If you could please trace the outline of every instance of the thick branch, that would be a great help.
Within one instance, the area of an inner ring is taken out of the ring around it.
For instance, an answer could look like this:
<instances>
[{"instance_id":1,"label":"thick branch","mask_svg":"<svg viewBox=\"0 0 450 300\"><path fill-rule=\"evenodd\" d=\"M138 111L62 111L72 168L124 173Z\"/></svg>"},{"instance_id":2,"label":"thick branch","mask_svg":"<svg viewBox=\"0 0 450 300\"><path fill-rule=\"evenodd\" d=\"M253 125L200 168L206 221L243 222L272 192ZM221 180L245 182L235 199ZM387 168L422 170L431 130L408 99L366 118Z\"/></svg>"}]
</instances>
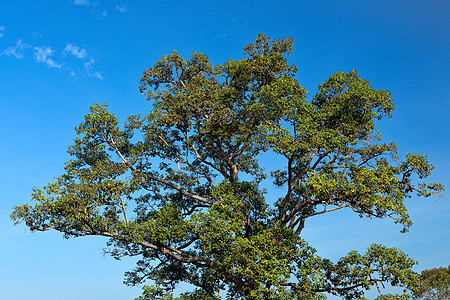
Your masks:
<instances>
[{"instance_id":1,"label":"thick branch","mask_svg":"<svg viewBox=\"0 0 450 300\"><path fill-rule=\"evenodd\" d=\"M284 205L280 218L281 222L284 222L289 205L292 194L292 189L293 191L292 184L292 156L288 158L288 190L286 196L285 195Z\"/></svg>"},{"instance_id":2,"label":"thick branch","mask_svg":"<svg viewBox=\"0 0 450 300\"><path fill-rule=\"evenodd\" d=\"M283 223L287 223L298 211L297 207L300 205L303 200L303 197L300 197L295 206L294 209L287 218L286 215L292 195L293 190L300 180L302 180L310 169L310 164L317 152L317 149L314 149L309 156L309 160L305 169L293 178L292 169L293 156L290 157L288 163L288 189L287 193L285 197L283 210L280 218ZM317 160L320 161L321 157Z\"/></svg>"}]
</instances>

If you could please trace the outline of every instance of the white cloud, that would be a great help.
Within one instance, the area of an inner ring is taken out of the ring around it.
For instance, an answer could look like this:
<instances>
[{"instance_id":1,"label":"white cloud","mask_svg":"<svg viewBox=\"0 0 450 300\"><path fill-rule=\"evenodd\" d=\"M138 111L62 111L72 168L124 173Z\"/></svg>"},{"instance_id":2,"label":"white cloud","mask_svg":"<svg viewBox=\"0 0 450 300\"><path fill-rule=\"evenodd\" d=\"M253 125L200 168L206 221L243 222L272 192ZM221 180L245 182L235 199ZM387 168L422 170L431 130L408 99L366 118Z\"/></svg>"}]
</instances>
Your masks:
<instances>
[{"instance_id":1,"label":"white cloud","mask_svg":"<svg viewBox=\"0 0 450 300\"><path fill-rule=\"evenodd\" d=\"M99 1L93 0L69 0L70 1L69 3L76 6L85 7L90 11L91 15L95 16L97 19L102 20L106 18L108 13L106 9L101 8L105 5L102 5Z\"/></svg>"},{"instance_id":2,"label":"white cloud","mask_svg":"<svg viewBox=\"0 0 450 300\"><path fill-rule=\"evenodd\" d=\"M15 45L8 48L0 52L0 57L3 56L14 57L20 59L24 57L26 49L31 48L33 49L33 54L34 62L38 63L42 63L46 65L50 68L60 69L68 73L70 77L76 76L76 71L78 74L78 70L74 70L71 66L67 66L64 61L67 54L72 55L81 61L79 61L88 76L102 80L103 78L102 74L96 70L95 65L98 61L88 55L86 50L68 42L63 50L57 52L48 46L35 46L27 44L21 39L16 41ZM59 63L53 59L55 54L59 54L56 60L62 59L63 63ZM5 26L0 26L0 32L4 27Z\"/></svg>"},{"instance_id":3,"label":"white cloud","mask_svg":"<svg viewBox=\"0 0 450 300\"><path fill-rule=\"evenodd\" d=\"M0 52L0 55L13 56L17 58L22 58L24 54L24 49L31 47L22 41L22 39L20 39L16 42L16 46L12 46Z\"/></svg>"},{"instance_id":4,"label":"white cloud","mask_svg":"<svg viewBox=\"0 0 450 300\"><path fill-rule=\"evenodd\" d=\"M86 70L91 70L93 67L94 62L95 64L95 60L92 58L91 57L88 61L83 64L83 66L84 66Z\"/></svg>"},{"instance_id":5,"label":"white cloud","mask_svg":"<svg viewBox=\"0 0 450 300\"><path fill-rule=\"evenodd\" d=\"M103 79L103 75L96 71L92 71L94 70L94 65L96 61L96 60L92 58L91 58L83 64L83 66L86 70L89 76L94 77L101 80Z\"/></svg>"},{"instance_id":6,"label":"white cloud","mask_svg":"<svg viewBox=\"0 0 450 300\"><path fill-rule=\"evenodd\" d=\"M105 10L101 11L93 11L90 13L98 19L98 20L102 20L106 18L108 14L109 13Z\"/></svg>"},{"instance_id":7,"label":"white cloud","mask_svg":"<svg viewBox=\"0 0 450 300\"><path fill-rule=\"evenodd\" d=\"M63 54L65 54L69 53L76 57L80 59L84 59L87 55L87 54L86 50L78 47L78 46L71 44L67 44L64 50L63 49Z\"/></svg>"},{"instance_id":8,"label":"white cloud","mask_svg":"<svg viewBox=\"0 0 450 300\"><path fill-rule=\"evenodd\" d=\"M84 0L71 0L72 4L78 6L95 7L99 6L100 3L98 1Z\"/></svg>"},{"instance_id":9,"label":"white cloud","mask_svg":"<svg viewBox=\"0 0 450 300\"><path fill-rule=\"evenodd\" d=\"M101 11L96 9L95 10L91 10L91 15L95 16L98 20L103 20L107 17L108 13L106 10Z\"/></svg>"},{"instance_id":10,"label":"white cloud","mask_svg":"<svg viewBox=\"0 0 450 300\"><path fill-rule=\"evenodd\" d=\"M3 32L6 31L6 27L4 26L0 26L0 38L3 37Z\"/></svg>"},{"instance_id":11,"label":"white cloud","mask_svg":"<svg viewBox=\"0 0 450 300\"><path fill-rule=\"evenodd\" d=\"M89 76L91 76L101 80L103 79L103 77L99 72L95 71L93 71L96 60L92 58L91 58L83 64L84 67Z\"/></svg>"},{"instance_id":12,"label":"white cloud","mask_svg":"<svg viewBox=\"0 0 450 300\"><path fill-rule=\"evenodd\" d=\"M94 77L99 79L100 80L104 79L103 78L103 77L99 72L95 72L91 75Z\"/></svg>"},{"instance_id":13,"label":"white cloud","mask_svg":"<svg viewBox=\"0 0 450 300\"><path fill-rule=\"evenodd\" d=\"M62 66L63 65L57 63L52 59L49 57L52 56L55 51L50 48L52 47L44 47L40 46L42 47L34 47L34 58L36 62L44 63L45 64L50 68L61 68Z\"/></svg>"},{"instance_id":14,"label":"white cloud","mask_svg":"<svg viewBox=\"0 0 450 300\"><path fill-rule=\"evenodd\" d=\"M88 1L90 0L73 0L73 2L71 2L75 5L82 6L89 6L92 4Z\"/></svg>"},{"instance_id":15,"label":"white cloud","mask_svg":"<svg viewBox=\"0 0 450 300\"><path fill-rule=\"evenodd\" d=\"M116 5L116 10L122 13L124 13L128 11L128 8L124 5Z\"/></svg>"}]
</instances>

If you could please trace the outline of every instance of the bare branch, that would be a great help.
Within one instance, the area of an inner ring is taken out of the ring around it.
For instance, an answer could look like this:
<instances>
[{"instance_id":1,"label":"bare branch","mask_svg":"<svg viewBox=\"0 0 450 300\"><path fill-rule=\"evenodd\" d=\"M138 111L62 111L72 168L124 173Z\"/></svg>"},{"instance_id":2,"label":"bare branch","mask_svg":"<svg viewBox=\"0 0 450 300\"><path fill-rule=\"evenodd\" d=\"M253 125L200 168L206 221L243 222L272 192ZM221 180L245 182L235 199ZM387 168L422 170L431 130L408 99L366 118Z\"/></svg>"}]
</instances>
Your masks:
<instances>
[{"instance_id":1,"label":"bare branch","mask_svg":"<svg viewBox=\"0 0 450 300\"><path fill-rule=\"evenodd\" d=\"M346 205L342 205L331 209L325 209L322 211L316 212L306 215L306 217L309 217L325 213L341 209L346 207L350 207L350 204L344 204Z\"/></svg>"},{"instance_id":2,"label":"bare branch","mask_svg":"<svg viewBox=\"0 0 450 300\"><path fill-rule=\"evenodd\" d=\"M181 262L188 263L194 263L199 261L204 262L210 262L206 256L200 256L186 257L184 253L179 249L167 246L158 246L148 242L141 241L137 241L133 240L133 242L142 246L146 248L149 248L153 250L158 251L175 259ZM108 237L127 242L130 242L129 239L107 232L102 232L96 235Z\"/></svg>"},{"instance_id":3,"label":"bare branch","mask_svg":"<svg viewBox=\"0 0 450 300\"><path fill-rule=\"evenodd\" d=\"M126 211L124 202L121 196L122 195L118 195L119 198L121 202L123 212L125 221L126 223L127 228L128 226L128 221Z\"/></svg>"},{"instance_id":4,"label":"bare branch","mask_svg":"<svg viewBox=\"0 0 450 300\"><path fill-rule=\"evenodd\" d=\"M132 171L142 175L147 178L151 180L156 181L176 190L180 192L184 195L190 198L209 204L213 204L215 202L211 200L191 193L187 191L183 188L167 180L162 179L154 176L148 173L136 170L127 160L122 154L118 148L111 135L111 142L112 142L111 146L115 149L116 153L120 156L124 164L126 164Z\"/></svg>"},{"instance_id":5,"label":"bare branch","mask_svg":"<svg viewBox=\"0 0 450 300\"><path fill-rule=\"evenodd\" d=\"M130 166L130 167L133 171L138 173L149 179L163 184L177 191L190 198L209 204L214 204L215 201L190 193L183 188L167 180L159 178L145 172L138 171L134 169L134 168Z\"/></svg>"}]
</instances>

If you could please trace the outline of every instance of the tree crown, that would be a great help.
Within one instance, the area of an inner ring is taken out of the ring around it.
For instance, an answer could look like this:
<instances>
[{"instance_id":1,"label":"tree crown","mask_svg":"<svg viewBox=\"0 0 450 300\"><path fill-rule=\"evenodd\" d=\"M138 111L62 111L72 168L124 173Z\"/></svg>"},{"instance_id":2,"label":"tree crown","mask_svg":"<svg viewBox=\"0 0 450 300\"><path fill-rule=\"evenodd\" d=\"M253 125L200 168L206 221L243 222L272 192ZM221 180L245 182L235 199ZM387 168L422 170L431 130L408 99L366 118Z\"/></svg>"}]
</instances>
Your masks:
<instances>
[{"instance_id":1,"label":"tree crown","mask_svg":"<svg viewBox=\"0 0 450 300\"><path fill-rule=\"evenodd\" d=\"M175 52L165 56L144 72L139 88L154 105L148 114L130 116L122 130L116 117L103 105L94 105L76 131L78 135L69 151L73 159L66 163L64 174L42 189L35 189L32 197L34 204L15 207L12 218L16 223L23 221L33 231L58 230L68 237L94 235L108 237L109 253L116 257L140 255L141 259L134 270L127 273L125 283L133 285L153 279L158 287L146 288L141 299L171 299L170 292L181 281L195 286L194 291L183 294L180 299L218 299L221 290L229 296L250 299L320 299L325 291L349 299L361 296L364 290L380 282L406 286L412 285L418 277L411 269L415 262L398 249L372 244L365 255L353 251L335 263L318 256L301 234L308 218L346 208L363 217L391 218L406 230L412 224L403 201L413 193L426 197L444 190L441 184L415 183L414 174L420 179L428 178L433 167L422 154L408 154L403 161L397 156L397 145L381 143L374 121L389 116L394 108L390 92L375 89L355 71L334 73L322 84L311 101L307 101L307 92L295 78L297 67L288 64L287 55L293 50L293 40L288 38L274 40L260 34L253 43L245 47L246 58L213 66L206 55L194 52L187 61ZM275 199L261 187L263 180L269 178L285 192L283 197ZM260 156L275 155L284 160L284 165L261 165Z\"/></svg>"}]
</instances>

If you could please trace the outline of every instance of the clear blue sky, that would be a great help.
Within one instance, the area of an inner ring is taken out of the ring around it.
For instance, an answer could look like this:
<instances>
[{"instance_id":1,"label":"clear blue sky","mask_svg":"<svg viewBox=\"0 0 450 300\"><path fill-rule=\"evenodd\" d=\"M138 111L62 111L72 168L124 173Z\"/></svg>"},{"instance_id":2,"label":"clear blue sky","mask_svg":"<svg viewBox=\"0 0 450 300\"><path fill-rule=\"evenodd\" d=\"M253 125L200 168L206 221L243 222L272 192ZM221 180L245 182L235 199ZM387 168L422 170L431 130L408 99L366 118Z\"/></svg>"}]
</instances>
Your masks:
<instances>
[{"instance_id":1,"label":"clear blue sky","mask_svg":"<svg viewBox=\"0 0 450 300\"><path fill-rule=\"evenodd\" d=\"M260 33L275 37L292 37L296 43L289 61L299 67L298 79L313 95L318 85L334 72L355 69L376 88L391 90L396 106L393 118L378 123L385 141L396 141L403 156L407 151L427 154L436 167L432 180L449 185L450 166L448 156L450 152L449 120L450 78L450 2L445 0L309 1L294 0L234 1L179 1L33 0L2 1L0 7L0 192L0 299L66 300L77 299L131 299L140 294L140 289L122 286L123 273L132 267L133 260L116 261L101 254L105 240L94 238L63 240L61 234L54 232L30 234L23 225L13 227L9 217L13 206L28 202L33 187L41 187L63 172L63 166L68 157L66 150L75 136L74 130L93 103L109 103L110 110L124 120L126 115L140 113L151 108L137 88L143 70L174 49L186 57L193 51L207 53L215 64L230 58L239 59L243 57L242 48ZM353 249L363 250L373 241L400 248L420 262L416 270L448 265L450 261L450 204L448 196L442 200L412 198L407 201L414 224L410 233L400 234L400 227L387 220L364 220L345 212L318 218L307 224L305 235L322 255L336 258Z\"/></svg>"}]
</instances>

